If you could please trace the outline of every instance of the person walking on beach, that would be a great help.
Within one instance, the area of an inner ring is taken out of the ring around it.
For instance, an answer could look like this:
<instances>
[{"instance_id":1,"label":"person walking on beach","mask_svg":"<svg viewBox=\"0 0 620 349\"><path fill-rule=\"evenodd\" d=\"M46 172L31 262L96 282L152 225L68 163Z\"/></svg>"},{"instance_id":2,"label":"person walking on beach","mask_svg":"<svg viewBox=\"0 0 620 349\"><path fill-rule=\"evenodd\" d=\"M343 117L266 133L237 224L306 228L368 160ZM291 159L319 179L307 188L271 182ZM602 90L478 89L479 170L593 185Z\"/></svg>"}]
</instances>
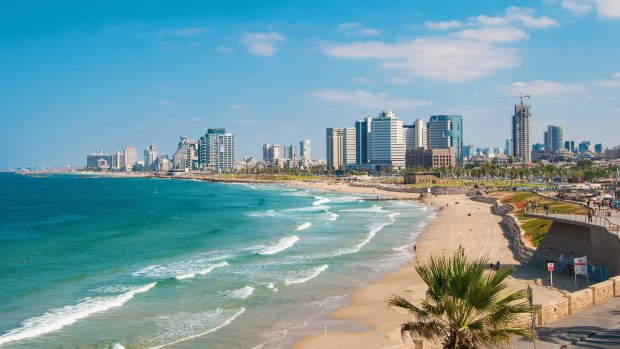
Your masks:
<instances>
[{"instance_id":1,"label":"person walking on beach","mask_svg":"<svg viewBox=\"0 0 620 349\"><path fill-rule=\"evenodd\" d=\"M545 214L548 216L549 215L550 207L549 205L545 204L544 207Z\"/></svg>"}]
</instances>

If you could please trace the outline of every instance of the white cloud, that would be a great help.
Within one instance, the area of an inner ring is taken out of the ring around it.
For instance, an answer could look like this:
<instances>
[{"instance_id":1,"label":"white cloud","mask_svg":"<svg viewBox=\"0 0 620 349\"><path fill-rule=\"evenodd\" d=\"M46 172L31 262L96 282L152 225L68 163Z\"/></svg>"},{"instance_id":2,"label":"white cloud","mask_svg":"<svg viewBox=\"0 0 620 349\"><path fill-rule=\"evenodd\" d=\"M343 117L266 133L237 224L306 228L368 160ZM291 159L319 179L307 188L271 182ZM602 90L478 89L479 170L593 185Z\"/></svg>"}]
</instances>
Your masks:
<instances>
[{"instance_id":1,"label":"white cloud","mask_svg":"<svg viewBox=\"0 0 620 349\"><path fill-rule=\"evenodd\" d=\"M205 32L209 29L205 27L190 27L186 28L164 28L157 31L157 35L162 35L183 36L195 36Z\"/></svg>"},{"instance_id":2,"label":"white cloud","mask_svg":"<svg viewBox=\"0 0 620 349\"><path fill-rule=\"evenodd\" d=\"M343 31L346 36L352 35L363 36L375 36L381 33L378 29L370 28L363 28L360 22L347 22L336 25L336 29L339 31Z\"/></svg>"},{"instance_id":3,"label":"white cloud","mask_svg":"<svg viewBox=\"0 0 620 349\"><path fill-rule=\"evenodd\" d=\"M580 92L584 91L582 87L574 84L566 84L557 82L540 80L528 82L516 82L510 85L495 85L496 90L505 94L516 95L522 93L531 95L534 97L548 95L554 95Z\"/></svg>"},{"instance_id":4,"label":"white cloud","mask_svg":"<svg viewBox=\"0 0 620 349\"><path fill-rule=\"evenodd\" d=\"M609 88L615 88L620 87L620 80L600 80L600 81L593 82L595 86Z\"/></svg>"},{"instance_id":5,"label":"white cloud","mask_svg":"<svg viewBox=\"0 0 620 349\"><path fill-rule=\"evenodd\" d=\"M408 77L394 77L386 79L386 82L393 84L405 84L410 83L414 80L412 78Z\"/></svg>"},{"instance_id":6,"label":"white cloud","mask_svg":"<svg viewBox=\"0 0 620 349\"><path fill-rule=\"evenodd\" d=\"M162 100L157 102L157 105L161 106L170 107L177 106L178 104L178 102L173 100Z\"/></svg>"},{"instance_id":7,"label":"white cloud","mask_svg":"<svg viewBox=\"0 0 620 349\"><path fill-rule=\"evenodd\" d=\"M190 121L196 123L202 122L204 120L201 118L197 117L194 117L190 118Z\"/></svg>"},{"instance_id":8,"label":"white cloud","mask_svg":"<svg viewBox=\"0 0 620 349\"><path fill-rule=\"evenodd\" d=\"M620 72L616 73L611 76L618 78L620 78Z\"/></svg>"},{"instance_id":9,"label":"white cloud","mask_svg":"<svg viewBox=\"0 0 620 349\"><path fill-rule=\"evenodd\" d=\"M563 0L561 7L578 15L582 15L590 12L595 6L598 18L612 19L620 19L620 1L616 0Z\"/></svg>"},{"instance_id":10,"label":"white cloud","mask_svg":"<svg viewBox=\"0 0 620 349\"><path fill-rule=\"evenodd\" d=\"M331 57L354 59L373 59L379 61L382 68L402 71L405 75L418 76L447 81L460 82L492 74L496 70L516 66L520 60L515 49L500 47L486 43L444 38L431 37L423 39L390 43L372 41L348 43L331 43L324 45L323 52Z\"/></svg>"},{"instance_id":11,"label":"white cloud","mask_svg":"<svg viewBox=\"0 0 620 349\"><path fill-rule=\"evenodd\" d=\"M511 24L518 24L526 27L537 28L544 28L558 25L557 21L549 17L545 16L535 17L536 10L535 9L512 6L506 9L504 16L489 16L483 15L469 18L470 22L478 23L484 26L507 26Z\"/></svg>"},{"instance_id":12,"label":"white cloud","mask_svg":"<svg viewBox=\"0 0 620 349\"><path fill-rule=\"evenodd\" d=\"M586 14L587 13L592 9L592 5L590 1L576 0L563 0L561 4L562 8L570 11L578 15Z\"/></svg>"},{"instance_id":13,"label":"white cloud","mask_svg":"<svg viewBox=\"0 0 620 349\"><path fill-rule=\"evenodd\" d=\"M252 54L264 56L270 56L274 55L277 51L276 44L286 41L286 36L276 32L262 32L260 33L247 33L241 36L240 42L245 45L250 53Z\"/></svg>"},{"instance_id":14,"label":"white cloud","mask_svg":"<svg viewBox=\"0 0 620 349\"><path fill-rule=\"evenodd\" d=\"M461 27L463 26L463 23L459 21L455 20L451 20L449 21L437 21L439 22L429 21L425 22L425 27L430 30L446 30Z\"/></svg>"},{"instance_id":15,"label":"white cloud","mask_svg":"<svg viewBox=\"0 0 620 349\"><path fill-rule=\"evenodd\" d=\"M234 51L233 47L228 46L224 46L222 45L215 49L215 51L222 53L232 53Z\"/></svg>"},{"instance_id":16,"label":"white cloud","mask_svg":"<svg viewBox=\"0 0 620 349\"><path fill-rule=\"evenodd\" d=\"M529 39L529 35L523 30L513 27L485 27L480 29L468 29L452 34L456 37L464 39L468 39L492 43L511 42Z\"/></svg>"},{"instance_id":17,"label":"white cloud","mask_svg":"<svg viewBox=\"0 0 620 349\"><path fill-rule=\"evenodd\" d=\"M233 104L229 106L229 109L234 110L240 110L244 108L244 105L240 104Z\"/></svg>"},{"instance_id":18,"label":"white cloud","mask_svg":"<svg viewBox=\"0 0 620 349\"><path fill-rule=\"evenodd\" d=\"M370 80L364 77L356 77L352 79L354 82L367 84L372 82Z\"/></svg>"},{"instance_id":19,"label":"white cloud","mask_svg":"<svg viewBox=\"0 0 620 349\"><path fill-rule=\"evenodd\" d=\"M336 29L339 30L347 30L359 28L361 27L361 24L358 22L348 22L344 23L341 23L336 26Z\"/></svg>"},{"instance_id":20,"label":"white cloud","mask_svg":"<svg viewBox=\"0 0 620 349\"><path fill-rule=\"evenodd\" d=\"M426 106L432 104L430 101L399 97L394 97L386 93L381 92L375 94L362 90L349 91L333 89L325 89L323 90L317 90L310 93L308 95L325 101L334 102L352 105L370 109L378 109L386 107L397 109L407 109Z\"/></svg>"},{"instance_id":21,"label":"white cloud","mask_svg":"<svg viewBox=\"0 0 620 349\"><path fill-rule=\"evenodd\" d=\"M596 0L597 6L598 4L597 11L597 15L602 18L615 19L620 19L620 1L616 0Z\"/></svg>"}]
</instances>

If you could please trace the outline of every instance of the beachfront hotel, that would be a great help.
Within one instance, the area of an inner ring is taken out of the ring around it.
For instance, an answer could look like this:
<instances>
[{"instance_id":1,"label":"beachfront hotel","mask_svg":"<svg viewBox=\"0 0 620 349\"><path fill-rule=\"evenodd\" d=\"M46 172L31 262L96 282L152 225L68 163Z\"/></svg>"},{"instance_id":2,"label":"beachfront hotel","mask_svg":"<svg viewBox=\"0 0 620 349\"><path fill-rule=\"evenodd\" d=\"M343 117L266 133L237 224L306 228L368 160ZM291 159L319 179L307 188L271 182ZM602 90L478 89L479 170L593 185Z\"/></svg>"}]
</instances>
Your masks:
<instances>
[{"instance_id":1,"label":"beachfront hotel","mask_svg":"<svg viewBox=\"0 0 620 349\"><path fill-rule=\"evenodd\" d=\"M233 172L235 164L234 157L235 146L234 141L234 135L223 128L209 128L204 136L200 137L198 157L199 159L199 165L201 169L211 171L215 173L220 173Z\"/></svg>"}]
</instances>

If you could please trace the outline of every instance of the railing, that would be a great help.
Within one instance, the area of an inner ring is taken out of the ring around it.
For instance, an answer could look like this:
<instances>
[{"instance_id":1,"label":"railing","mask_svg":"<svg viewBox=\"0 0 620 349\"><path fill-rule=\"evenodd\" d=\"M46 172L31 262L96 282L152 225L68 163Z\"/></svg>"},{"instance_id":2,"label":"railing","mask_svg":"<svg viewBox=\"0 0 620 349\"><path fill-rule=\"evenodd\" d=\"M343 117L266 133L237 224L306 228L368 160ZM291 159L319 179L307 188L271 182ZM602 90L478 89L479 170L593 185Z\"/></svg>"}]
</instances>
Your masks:
<instances>
[{"instance_id":1,"label":"railing","mask_svg":"<svg viewBox=\"0 0 620 349\"><path fill-rule=\"evenodd\" d=\"M565 219L597 225L605 227L609 231L615 233L616 235L620 235L620 225L613 223L605 217L598 216L594 215L578 214L566 212L562 212L562 210L552 209L546 210L540 207L525 207L525 214L534 214L542 216L548 216L558 218Z\"/></svg>"}]
</instances>

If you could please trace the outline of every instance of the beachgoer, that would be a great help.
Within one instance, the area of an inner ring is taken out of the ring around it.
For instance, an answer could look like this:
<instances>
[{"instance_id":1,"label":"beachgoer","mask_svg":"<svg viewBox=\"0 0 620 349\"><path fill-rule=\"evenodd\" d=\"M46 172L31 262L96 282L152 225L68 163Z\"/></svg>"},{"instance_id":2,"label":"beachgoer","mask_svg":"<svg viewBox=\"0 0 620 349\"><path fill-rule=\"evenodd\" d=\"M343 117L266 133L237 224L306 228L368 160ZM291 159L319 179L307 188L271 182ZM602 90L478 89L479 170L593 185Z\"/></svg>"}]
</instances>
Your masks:
<instances>
[{"instance_id":1,"label":"beachgoer","mask_svg":"<svg viewBox=\"0 0 620 349\"><path fill-rule=\"evenodd\" d=\"M588 211L588 221L591 222L592 222L592 211Z\"/></svg>"},{"instance_id":2,"label":"beachgoer","mask_svg":"<svg viewBox=\"0 0 620 349\"><path fill-rule=\"evenodd\" d=\"M414 253L415 252L416 252L417 247L415 243L413 246Z\"/></svg>"}]
</instances>

